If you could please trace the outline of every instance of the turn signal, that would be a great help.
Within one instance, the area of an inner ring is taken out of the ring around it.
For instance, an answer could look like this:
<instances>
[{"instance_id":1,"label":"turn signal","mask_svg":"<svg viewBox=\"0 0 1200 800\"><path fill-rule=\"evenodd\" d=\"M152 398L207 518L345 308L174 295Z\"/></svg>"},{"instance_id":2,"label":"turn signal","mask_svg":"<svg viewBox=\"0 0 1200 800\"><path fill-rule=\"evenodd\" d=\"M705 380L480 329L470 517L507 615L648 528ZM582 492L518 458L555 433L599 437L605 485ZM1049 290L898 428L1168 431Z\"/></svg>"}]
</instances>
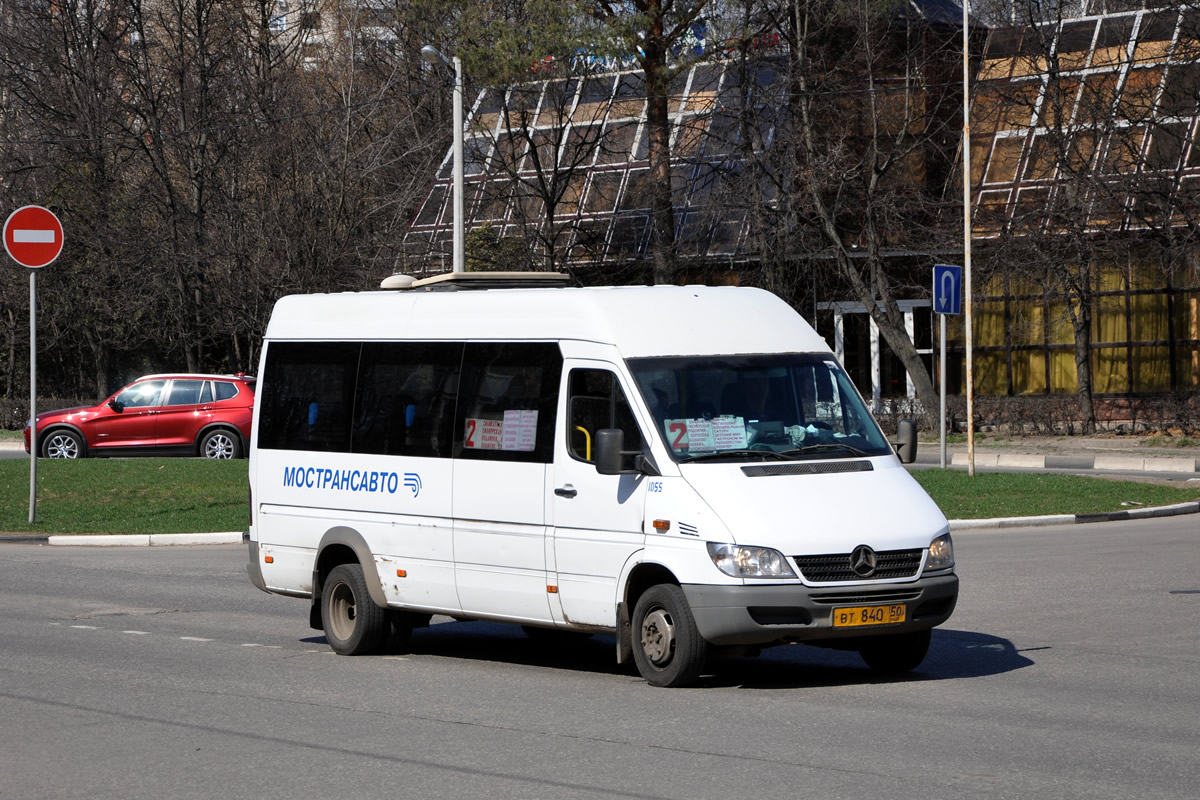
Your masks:
<instances>
[{"instance_id":1,"label":"turn signal","mask_svg":"<svg viewBox=\"0 0 1200 800\"><path fill-rule=\"evenodd\" d=\"M397 569L396 572L397 577L404 578L407 576L406 570L402 569Z\"/></svg>"},{"instance_id":2,"label":"turn signal","mask_svg":"<svg viewBox=\"0 0 1200 800\"><path fill-rule=\"evenodd\" d=\"M553 594L558 593L558 587L555 585L547 585L546 589L548 593Z\"/></svg>"},{"instance_id":3,"label":"turn signal","mask_svg":"<svg viewBox=\"0 0 1200 800\"><path fill-rule=\"evenodd\" d=\"M264 557L264 562L269 564L273 563L274 559L272 555L267 555L265 556Z\"/></svg>"},{"instance_id":4,"label":"turn signal","mask_svg":"<svg viewBox=\"0 0 1200 800\"><path fill-rule=\"evenodd\" d=\"M671 524L669 520L657 519L653 521L652 526L657 532L664 533L670 530Z\"/></svg>"}]
</instances>

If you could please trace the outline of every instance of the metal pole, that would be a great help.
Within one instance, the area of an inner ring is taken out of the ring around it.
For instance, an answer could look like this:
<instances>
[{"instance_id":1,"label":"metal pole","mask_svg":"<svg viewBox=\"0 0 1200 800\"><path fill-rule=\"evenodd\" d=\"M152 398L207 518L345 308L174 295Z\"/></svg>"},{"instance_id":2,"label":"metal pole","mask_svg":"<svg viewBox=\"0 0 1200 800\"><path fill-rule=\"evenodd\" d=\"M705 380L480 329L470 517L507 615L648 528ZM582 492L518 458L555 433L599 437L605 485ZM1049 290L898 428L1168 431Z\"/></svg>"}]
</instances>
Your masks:
<instances>
[{"instance_id":1,"label":"metal pole","mask_svg":"<svg viewBox=\"0 0 1200 800\"><path fill-rule=\"evenodd\" d=\"M946 345L947 323L945 314L939 314L939 327L940 349L939 372L940 406L940 465L943 470L947 467L947 436L946 413L947 409L946 394Z\"/></svg>"},{"instance_id":2,"label":"metal pole","mask_svg":"<svg viewBox=\"0 0 1200 800\"><path fill-rule=\"evenodd\" d=\"M36 517L36 488L38 448L37 444L36 377L36 355L37 351L36 334L36 270L30 269L30 276L30 402L29 406L30 432L30 487L28 523L34 525Z\"/></svg>"},{"instance_id":3,"label":"metal pole","mask_svg":"<svg viewBox=\"0 0 1200 800\"><path fill-rule=\"evenodd\" d=\"M452 60L455 76L453 103L453 179L454 209L453 250L453 272L461 272L465 270L464 167L463 117L464 89L463 67L460 59L456 55Z\"/></svg>"},{"instance_id":4,"label":"metal pole","mask_svg":"<svg viewBox=\"0 0 1200 800\"><path fill-rule=\"evenodd\" d=\"M964 275L963 291L966 359L966 404L968 473L972 478L975 474L973 404L973 340L971 254L971 211L970 132L969 116L970 110L969 77L969 0L964 0L962 7L963 12L962 35L963 139L963 205Z\"/></svg>"}]
</instances>

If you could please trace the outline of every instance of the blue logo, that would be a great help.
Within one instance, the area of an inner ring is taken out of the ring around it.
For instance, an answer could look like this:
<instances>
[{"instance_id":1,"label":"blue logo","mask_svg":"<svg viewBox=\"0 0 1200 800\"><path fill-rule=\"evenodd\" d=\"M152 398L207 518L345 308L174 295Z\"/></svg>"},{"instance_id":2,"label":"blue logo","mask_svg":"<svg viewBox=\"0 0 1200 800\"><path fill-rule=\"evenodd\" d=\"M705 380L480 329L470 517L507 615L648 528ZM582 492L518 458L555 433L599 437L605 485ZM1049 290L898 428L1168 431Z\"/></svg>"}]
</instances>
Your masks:
<instances>
[{"instance_id":1,"label":"blue logo","mask_svg":"<svg viewBox=\"0 0 1200 800\"><path fill-rule=\"evenodd\" d=\"M418 473L404 473L404 485L412 491L414 498L418 496L422 486L422 482Z\"/></svg>"}]
</instances>

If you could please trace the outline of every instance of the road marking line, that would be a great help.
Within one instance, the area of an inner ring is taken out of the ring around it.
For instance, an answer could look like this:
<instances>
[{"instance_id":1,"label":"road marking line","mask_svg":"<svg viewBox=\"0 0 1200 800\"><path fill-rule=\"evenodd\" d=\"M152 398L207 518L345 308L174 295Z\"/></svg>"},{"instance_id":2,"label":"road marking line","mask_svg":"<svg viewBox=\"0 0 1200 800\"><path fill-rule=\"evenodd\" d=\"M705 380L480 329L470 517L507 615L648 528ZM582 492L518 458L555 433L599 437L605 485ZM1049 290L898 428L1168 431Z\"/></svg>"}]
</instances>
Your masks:
<instances>
[{"instance_id":1,"label":"road marking line","mask_svg":"<svg viewBox=\"0 0 1200 800\"><path fill-rule=\"evenodd\" d=\"M96 626L84 625L72 625L71 627L75 629L88 630L96 630L100 629Z\"/></svg>"},{"instance_id":2,"label":"road marking line","mask_svg":"<svg viewBox=\"0 0 1200 800\"><path fill-rule=\"evenodd\" d=\"M123 630L122 633L134 635L150 635L150 632L145 631L131 630Z\"/></svg>"},{"instance_id":3,"label":"road marking line","mask_svg":"<svg viewBox=\"0 0 1200 800\"><path fill-rule=\"evenodd\" d=\"M214 640L210 638L195 637L188 636L182 636L178 638L185 641L210 642Z\"/></svg>"},{"instance_id":4,"label":"road marking line","mask_svg":"<svg viewBox=\"0 0 1200 800\"><path fill-rule=\"evenodd\" d=\"M255 643L245 643L240 646L245 647L257 647L269 649L282 649L282 646L274 645L267 645Z\"/></svg>"}]
</instances>

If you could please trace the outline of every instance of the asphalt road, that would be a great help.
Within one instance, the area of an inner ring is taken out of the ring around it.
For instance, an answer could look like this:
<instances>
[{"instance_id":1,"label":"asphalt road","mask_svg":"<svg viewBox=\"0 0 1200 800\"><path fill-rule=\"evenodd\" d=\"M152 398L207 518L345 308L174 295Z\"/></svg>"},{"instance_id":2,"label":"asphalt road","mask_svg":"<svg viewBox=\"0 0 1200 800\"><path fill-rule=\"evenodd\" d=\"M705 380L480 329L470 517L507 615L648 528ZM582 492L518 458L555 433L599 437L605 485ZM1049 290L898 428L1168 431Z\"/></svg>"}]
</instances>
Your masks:
<instances>
[{"instance_id":1,"label":"asphalt road","mask_svg":"<svg viewBox=\"0 0 1200 800\"><path fill-rule=\"evenodd\" d=\"M0 544L0 721L0 798L977 798L1185 798L1200 792L1200 520L1187 516L1155 520L955 534L963 597L918 674L880 681L854 655L794 646L719 665L695 690L655 689L613 663L611 639L597 638L569 647L542 647L507 626L448 622L417 633L412 655L363 658L336 657L306 624L305 602L261 594L246 582L242 546L94 548Z\"/></svg>"}]
</instances>

